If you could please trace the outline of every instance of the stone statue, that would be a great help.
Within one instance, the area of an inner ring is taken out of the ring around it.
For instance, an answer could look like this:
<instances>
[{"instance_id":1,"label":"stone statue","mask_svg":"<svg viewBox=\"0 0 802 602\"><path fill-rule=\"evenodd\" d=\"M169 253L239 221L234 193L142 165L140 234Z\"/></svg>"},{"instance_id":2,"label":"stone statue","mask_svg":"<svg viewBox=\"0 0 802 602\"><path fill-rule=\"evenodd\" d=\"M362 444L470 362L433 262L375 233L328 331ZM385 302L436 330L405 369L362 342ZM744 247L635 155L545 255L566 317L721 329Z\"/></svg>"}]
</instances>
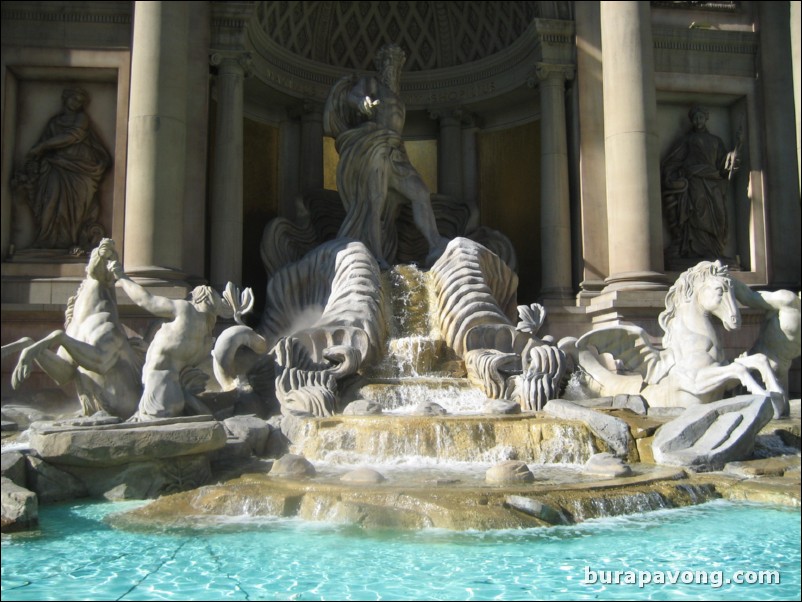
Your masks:
<instances>
[{"instance_id":1,"label":"stone statue","mask_svg":"<svg viewBox=\"0 0 802 602\"><path fill-rule=\"evenodd\" d=\"M89 101L89 94L81 88L67 88L62 93L63 111L50 119L40 139L26 154L24 171L16 173L12 185L25 190L35 219L37 231L32 247L50 249L90 250L103 237L103 229L97 222L100 208L96 193L100 181L111 164L111 157L94 131L90 119L84 110Z\"/></svg>"},{"instance_id":2,"label":"stone statue","mask_svg":"<svg viewBox=\"0 0 802 602\"><path fill-rule=\"evenodd\" d=\"M785 393L765 353L752 353L728 361L711 317L715 317L730 331L740 329L741 317L736 298L737 287L726 266L717 262L703 262L681 274L666 296L666 308L657 319L665 333L661 350L652 343L647 333L637 326L616 326L592 331L576 341L576 360L588 376L592 389L601 395L640 394L654 407L685 407L720 400L729 389L742 385L752 394L771 397L776 409L784 408ZM598 358L602 353L609 353L623 365L625 374L609 371ZM762 384L752 375L753 370L761 376ZM559 346L568 350L564 339Z\"/></svg>"},{"instance_id":3,"label":"stone statue","mask_svg":"<svg viewBox=\"0 0 802 602\"><path fill-rule=\"evenodd\" d=\"M536 336L545 316L545 310L541 305L516 306L517 275L499 257L477 242L459 237L452 240L430 271L435 287L437 302L437 322L446 344L464 359L469 379L491 399L505 398L516 401L526 410L541 410L548 400L558 397L566 368L565 353ZM516 313L520 321L515 325L512 318Z\"/></svg>"},{"instance_id":4,"label":"stone statue","mask_svg":"<svg viewBox=\"0 0 802 602\"><path fill-rule=\"evenodd\" d=\"M356 373L361 367L377 362L382 354L387 328L381 289L381 276L376 260L364 244L359 241L336 239L319 246L300 260L282 268L268 281L265 310L259 330L272 349L271 354L275 359L276 384L275 391L283 413L308 414L323 416L332 414L338 402L337 382Z\"/></svg>"},{"instance_id":5,"label":"stone statue","mask_svg":"<svg viewBox=\"0 0 802 602\"><path fill-rule=\"evenodd\" d=\"M402 202L411 204L415 224L428 242L429 252L426 262L430 266L444 249L447 242L439 233L432 208L429 191L419 174L409 162L401 135L405 120L405 105L399 94L401 69L406 57L403 50L395 45L387 45L380 49L376 58L379 76L347 76L338 81L329 93L324 112L324 132L335 138L335 145L340 157L337 173L337 184L347 214L338 236L363 241L384 270L393 260L397 246L395 223Z\"/></svg>"},{"instance_id":6,"label":"stone statue","mask_svg":"<svg viewBox=\"0 0 802 602\"><path fill-rule=\"evenodd\" d=\"M693 106L688 113L693 128L674 145L663 160L661 166L662 192L665 217L670 235L670 243L666 251L667 260L686 258L715 260L723 258L729 230L726 203L728 182L739 167L740 131L735 149L728 152L722 140L707 130L708 111L699 106Z\"/></svg>"},{"instance_id":7,"label":"stone statue","mask_svg":"<svg viewBox=\"0 0 802 602\"><path fill-rule=\"evenodd\" d=\"M736 281L736 298L742 305L766 311L758 338L748 352L750 354L761 353L767 357L771 366L781 383L784 391L788 392L789 371L793 360L802 353L802 302L799 294L788 290L766 291L754 291L744 284Z\"/></svg>"},{"instance_id":8,"label":"stone statue","mask_svg":"<svg viewBox=\"0 0 802 602\"><path fill-rule=\"evenodd\" d=\"M114 262L111 268L115 279L134 303L156 316L167 319L156 333L148 349L142 374L143 390L136 417L140 420L180 416L187 405L198 413L210 413L195 396L205 388L207 376L196 367L210 358L213 344L212 333L218 317L233 318L233 310L213 288L203 285L194 288L189 300L177 300L154 295L125 275L119 262Z\"/></svg>"},{"instance_id":9,"label":"stone statue","mask_svg":"<svg viewBox=\"0 0 802 602\"><path fill-rule=\"evenodd\" d=\"M135 340L129 340L119 319L117 308L114 281L110 266L119 260L113 239L103 239L91 253L86 270L86 276L75 295L68 300L64 330L56 330L41 340L29 345L22 351L12 376L12 386L16 389L30 374L34 361L58 384L62 386L70 382L75 383L83 413L89 415L101 410L126 420L135 412L141 393L142 355ZM56 352L49 350L55 346L60 346Z\"/></svg>"}]
</instances>

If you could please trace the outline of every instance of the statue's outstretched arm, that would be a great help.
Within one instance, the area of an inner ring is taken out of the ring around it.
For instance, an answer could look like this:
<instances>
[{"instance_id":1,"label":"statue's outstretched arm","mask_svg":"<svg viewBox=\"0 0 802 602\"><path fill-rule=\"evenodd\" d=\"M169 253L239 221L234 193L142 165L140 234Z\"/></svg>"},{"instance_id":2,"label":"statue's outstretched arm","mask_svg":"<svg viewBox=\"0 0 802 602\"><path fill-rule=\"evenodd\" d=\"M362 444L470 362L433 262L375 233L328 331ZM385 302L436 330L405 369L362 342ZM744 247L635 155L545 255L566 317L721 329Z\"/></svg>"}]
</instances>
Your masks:
<instances>
[{"instance_id":1,"label":"statue's outstretched arm","mask_svg":"<svg viewBox=\"0 0 802 602\"><path fill-rule=\"evenodd\" d=\"M148 292L145 288L131 280L123 271L120 263L115 261L109 266L117 282L128 296L135 304L156 316L166 318L174 318L176 314L176 305L174 301L165 297L154 295Z\"/></svg>"}]
</instances>

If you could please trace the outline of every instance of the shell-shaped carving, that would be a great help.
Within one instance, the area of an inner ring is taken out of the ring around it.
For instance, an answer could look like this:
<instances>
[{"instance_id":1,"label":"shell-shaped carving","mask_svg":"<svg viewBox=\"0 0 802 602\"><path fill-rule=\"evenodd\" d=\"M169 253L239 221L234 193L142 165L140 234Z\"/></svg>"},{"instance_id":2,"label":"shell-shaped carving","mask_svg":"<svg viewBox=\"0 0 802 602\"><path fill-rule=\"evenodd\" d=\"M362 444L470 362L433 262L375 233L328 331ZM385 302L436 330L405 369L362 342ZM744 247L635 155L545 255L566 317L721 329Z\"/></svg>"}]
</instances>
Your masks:
<instances>
[{"instance_id":1,"label":"shell-shaped carving","mask_svg":"<svg viewBox=\"0 0 802 602\"><path fill-rule=\"evenodd\" d=\"M508 386L508 377L512 374L521 373L521 355L514 353L503 353L490 349L477 349L466 352L465 361L468 376L472 383L480 387L485 395L489 398L494 399L508 398L510 393Z\"/></svg>"},{"instance_id":2,"label":"shell-shaped carving","mask_svg":"<svg viewBox=\"0 0 802 602\"><path fill-rule=\"evenodd\" d=\"M354 347L361 352L360 363L378 357L383 346L386 330L380 287L380 273L376 261L362 242L340 239L321 245L296 262L285 267L275 274L268 283L266 305L259 331L272 346L282 337L291 336L303 344L314 362L323 364L325 349L341 345Z\"/></svg>"},{"instance_id":3,"label":"shell-shaped carving","mask_svg":"<svg viewBox=\"0 0 802 602\"><path fill-rule=\"evenodd\" d=\"M566 370L567 362L565 353L557 347L545 345L531 347L524 352L522 360L524 371L522 376L521 407L525 410L542 410L548 400L556 398L559 394L562 380Z\"/></svg>"},{"instance_id":4,"label":"shell-shaped carving","mask_svg":"<svg viewBox=\"0 0 802 602\"><path fill-rule=\"evenodd\" d=\"M324 417L333 415L336 404L335 396L329 389L317 386L307 386L289 392L282 404L282 414L287 415Z\"/></svg>"}]
</instances>

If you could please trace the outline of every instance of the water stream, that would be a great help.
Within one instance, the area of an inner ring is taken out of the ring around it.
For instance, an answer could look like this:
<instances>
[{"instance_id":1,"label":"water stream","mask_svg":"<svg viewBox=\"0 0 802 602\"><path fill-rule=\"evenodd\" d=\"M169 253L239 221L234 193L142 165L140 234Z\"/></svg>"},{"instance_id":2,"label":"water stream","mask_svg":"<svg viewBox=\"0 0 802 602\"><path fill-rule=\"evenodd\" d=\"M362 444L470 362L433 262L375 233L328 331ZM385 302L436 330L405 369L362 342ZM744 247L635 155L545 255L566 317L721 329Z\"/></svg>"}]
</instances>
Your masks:
<instances>
[{"instance_id":1,"label":"water stream","mask_svg":"<svg viewBox=\"0 0 802 602\"><path fill-rule=\"evenodd\" d=\"M352 397L371 400L381 404L385 412L400 414L410 414L419 403L427 401L439 404L450 414L479 414L486 397L464 378L464 366L447 347L441 337L433 310L436 305L434 288L428 273L413 265L397 265L382 274L382 287L389 324L389 335L384 359L369 375L368 381L352 393Z\"/></svg>"}]
</instances>

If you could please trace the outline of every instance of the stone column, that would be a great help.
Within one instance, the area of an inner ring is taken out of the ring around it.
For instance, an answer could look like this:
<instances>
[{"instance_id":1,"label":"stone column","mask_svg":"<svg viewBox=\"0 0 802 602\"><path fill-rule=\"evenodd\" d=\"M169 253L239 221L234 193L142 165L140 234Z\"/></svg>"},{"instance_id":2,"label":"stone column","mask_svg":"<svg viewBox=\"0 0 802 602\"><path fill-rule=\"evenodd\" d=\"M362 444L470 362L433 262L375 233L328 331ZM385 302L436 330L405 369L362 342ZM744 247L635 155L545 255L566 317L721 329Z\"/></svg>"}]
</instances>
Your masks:
<instances>
[{"instance_id":1,"label":"stone column","mask_svg":"<svg viewBox=\"0 0 802 602\"><path fill-rule=\"evenodd\" d=\"M126 271L130 274L172 280L183 278L183 216L185 180L188 42L191 4L182 2L135 2L131 71L131 91L129 115L125 221L124 261Z\"/></svg>"},{"instance_id":2,"label":"stone column","mask_svg":"<svg viewBox=\"0 0 802 602\"><path fill-rule=\"evenodd\" d=\"M580 140L579 185L581 222L582 272L578 299L581 306L601 292L605 285L604 279L609 275L607 227L607 212L604 135L604 102L602 82L600 7L598 1L580 1L575 3L577 76Z\"/></svg>"},{"instance_id":3,"label":"stone column","mask_svg":"<svg viewBox=\"0 0 802 602\"><path fill-rule=\"evenodd\" d=\"M300 155L300 191L323 189L323 137L324 137L322 120L323 114L323 107L317 104L305 102L300 113L301 128Z\"/></svg>"},{"instance_id":4,"label":"stone column","mask_svg":"<svg viewBox=\"0 0 802 602\"><path fill-rule=\"evenodd\" d=\"M464 200L471 207L471 217L466 227L470 230L480 226L480 218L478 204L479 174L478 165L478 151L477 136L479 129L478 116L467 113L462 131L463 169L462 171L463 179L462 191Z\"/></svg>"},{"instance_id":5,"label":"stone column","mask_svg":"<svg viewBox=\"0 0 802 602\"><path fill-rule=\"evenodd\" d=\"M438 144L438 192L460 200L463 195L463 156L461 122L462 111L456 108L433 111L431 116L439 120L440 130Z\"/></svg>"},{"instance_id":6,"label":"stone column","mask_svg":"<svg viewBox=\"0 0 802 602\"><path fill-rule=\"evenodd\" d=\"M207 173L208 161L209 84L210 80L208 58L210 39L210 3L206 1L191 2L190 27L192 34L189 38L189 68L187 74L187 120L194 125L187 131L184 216L183 267L187 273L189 282L203 280L205 273Z\"/></svg>"},{"instance_id":7,"label":"stone column","mask_svg":"<svg viewBox=\"0 0 802 602\"><path fill-rule=\"evenodd\" d=\"M610 275L606 280L605 291L628 290L659 290L665 288L666 279L663 273L661 200L660 195L658 138L656 130L656 102L654 80L654 65L649 3L632 1L602 1L600 14L601 22L604 104L606 183Z\"/></svg>"},{"instance_id":8,"label":"stone column","mask_svg":"<svg viewBox=\"0 0 802 602\"><path fill-rule=\"evenodd\" d=\"M802 3L796 1L790 3L791 16L790 18L793 74L794 84L794 98L796 121L797 154L798 174L798 181L801 190L802 187L802 91Z\"/></svg>"},{"instance_id":9,"label":"stone column","mask_svg":"<svg viewBox=\"0 0 802 602\"><path fill-rule=\"evenodd\" d=\"M571 273L571 234L565 99L565 79L573 76L573 69L567 66L539 63L537 67L541 108L541 239L542 282L541 296L544 301L562 304L573 301L573 293Z\"/></svg>"},{"instance_id":10,"label":"stone column","mask_svg":"<svg viewBox=\"0 0 802 602\"><path fill-rule=\"evenodd\" d=\"M794 112L794 93L793 71L789 55L792 47L790 36L790 3L782 2L758 4L760 23L760 58L766 142L765 199L768 214L769 270L769 284L773 287L794 289L799 287L802 268L800 257L800 196L799 179L793 177L796 149L796 137L791 119Z\"/></svg>"},{"instance_id":11,"label":"stone column","mask_svg":"<svg viewBox=\"0 0 802 602\"><path fill-rule=\"evenodd\" d=\"M211 241L210 282L216 288L221 290L229 280L241 285L242 269L243 200L243 88L245 73L250 57L246 53L234 52L218 52L211 55L211 64L217 67L216 83L217 97L216 123L213 156L211 195Z\"/></svg>"}]
</instances>

